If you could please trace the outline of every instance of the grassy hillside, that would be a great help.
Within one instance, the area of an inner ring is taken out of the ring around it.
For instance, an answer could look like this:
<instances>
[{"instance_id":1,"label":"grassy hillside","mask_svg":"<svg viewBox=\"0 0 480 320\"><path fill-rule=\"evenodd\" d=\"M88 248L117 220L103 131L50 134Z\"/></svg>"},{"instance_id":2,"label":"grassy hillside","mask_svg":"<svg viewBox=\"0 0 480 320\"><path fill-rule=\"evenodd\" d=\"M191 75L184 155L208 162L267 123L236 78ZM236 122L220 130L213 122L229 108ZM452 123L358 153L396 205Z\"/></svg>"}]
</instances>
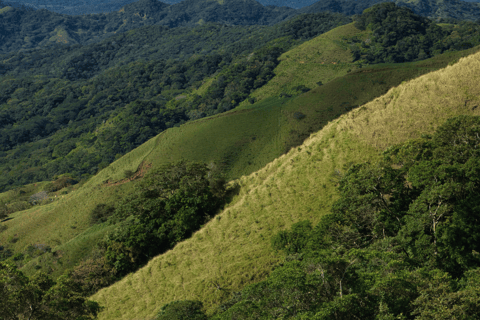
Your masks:
<instances>
[{"instance_id":1,"label":"grassy hillside","mask_svg":"<svg viewBox=\"0 0 480 320\"><path fill-rule=\"evenodd\" d=\"M390 88L420 75L446 66L450 62L475 51L470 51L446 54L425 61L405 64L379 65L352 72L295 98L269 98L253 105L240 107L225 113L191 122L178 127L169 129L126 155L106 168L79 188L70 190L65 194L61 191L51 196L51 203L12 214L10 220L1 223L6 229L0 233L0 242L15 253L24 253L26 257L18 262L29 275L39 270L51 272L53 276L58 276L66 269L73 266L90 254L95 244L108 230L107 225L100 225L91 230L89 222L89 214L98 203L114 204L133 188L135 183L124 179L128 171L140 171L145 168L142 164L152 164L154 168L163 164L183 159L217 163L229 179L236 179L260 169L293 147L298 145L313 132L318 131L331 121L352 109L386 93ZM38 256L28 256L28 248L32 245L48 245L53 250Z\"/></svg>"},{"instance_id":2,"label":"grassy hillside","mask_svg":"<svg viewBox=\"0 0 480 320\"><path fill-rule=\"evenodd\" d=\"M480 115L479 103L480 85L478 74L480 70L480 53L461 59L458 63L441 70L430 73L391 89L384 95L326 125L320 132L314 134L300 147L291 151L270 163L264 168L238 180L241 187L240 193L225 210L192 237L165 254L155 258L144 268L96 294L93 298L106 306L99 319L119 319L152 318L162 305L173 300L186 299L202 300L209 309L246 284L263 279L278 261L272 254L270 247L270 237L279 230L285 229L295 222L309 218L314 224L325 214L336 197L335 184L336 170L342 171L346 164L376 159L384 148L433 131L449 117L461 114Z\"/></svg>"},{"instance_id":3,"label":"grassy hillside","mask_svg":"<svg viewBox=\"0 0 480 320\"><path fill-rule=\"evenodd\" d=\"M348 70L355 68L352 64L353 58L347 41L355 36L361 39L366 38L369 33L368 31L361 31L354 27L354 22L350 24L336 28L317 37L283 54L279 59L282 62L274 69L275 77L269 81L270 82L252 94L252 96L260 100L270 96L279 96L281 93L292 94L296 93L295 87L302 85L312 89L318 86L317 82L327 83L333 79L347 74Z\"/></svg>"}]
</instances>

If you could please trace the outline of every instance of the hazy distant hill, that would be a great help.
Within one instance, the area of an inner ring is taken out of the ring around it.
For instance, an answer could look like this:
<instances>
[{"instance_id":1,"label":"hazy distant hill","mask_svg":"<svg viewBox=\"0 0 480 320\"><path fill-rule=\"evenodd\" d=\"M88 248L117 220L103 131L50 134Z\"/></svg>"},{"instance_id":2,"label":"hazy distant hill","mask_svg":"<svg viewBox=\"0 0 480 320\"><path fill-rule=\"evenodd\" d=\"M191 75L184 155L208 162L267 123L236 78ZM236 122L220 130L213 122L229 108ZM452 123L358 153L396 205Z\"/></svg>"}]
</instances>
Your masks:
<instances>
[{"instance_id":1,"label":"hazy distant hill","mask_svg":"<svg viewBox=\"0 0 480 320\"><path fill-rule=\"evenodd\" d=\"M36 9L46 9L53 12L71 15L77 15L114 12L119 10L126 5L135 2L134 0L102 0L98 1L88 0L9 0L15 6L24 5ZM319 1L315 0L258 0L258 2L264 6L289 7L296 9L306 8L301 12L315 12L327 10L347 14L359 14L365 9L378 2L385 2L385 0L323 0ZM406 1L408 0L394 0L395 4L403 4L413 9L416 13L431 17L449 17L461 19L471 10L473 15L473 20L476 20L476 6L471 4L480 2L480 0L450 1L424 0ZM181 3L181 0L163 0L168 4L174 4ZM211 1L211 3L217 3L217 1Z\"/></svg>"},{"instance_id":2,"label":"hazy distant hill","mask_svg":"<svg viewBox=\"0 0 480 320\"><path fill-rule=\"evenodd\" d=\"M11 0L10 3L17 5L25 5L37 9L46 9L55 12L64 14L75 15L98 13L106 13L120 10L125 5L136 1L133 0L102 0L98 1L88 0ZM315 0L258 0L259 3L266 6L288 7L298 9L314 5L317 7L325 8L331 5L332 1L328 0L323 0L319 1ZM377 2L383 2L367 0L366 1L352 0L347 6L350 8L366 8ZM173 4L180 3L182 0L165 0L164 2L168 4ZM452 3L446 2L440 2L447 8ZM480 0L465 0L465 2L471 2L478 3ZM470 7L470 5L460 5L464 7ZM397 4L401 1L395 1ZM341 7L345 7L344 3ZM334 0L333 3L338 2Z\"/></svg>"},{"instance_id":3,"label":"hazy distant hill","mask_svg":"<svg viewBox=\"0 0 480 320\"><path fill-rule=\"evenodd\" d=\"M296 10L289 8L265 7L253 0L226 0L221 4L215 1L199 0L189 0L173 5L169 5L156 0L141 0L124 6L119 11L103 14L76 16L65 15L42 9L34 11L29 9L6 7L0 10L0 53L4 53L42 47L57 43L70 44L86 44L100 41L111 36L136 28L152 25L164 25L171 27L200 25L207 22L217 22L228 25L271 25L289 18L296 14Z\"/></svg>"},{"instance_id":4,"label":"hazy distant hill","mask_svg":"<svg viewBox=\"0 0 480 320\"><path fill-rule=\"evenodd\" d=\"M393 0L397 5L408 7L418 14L430 18L451 18L461 20L476 20L480 19L480 5L476 2L468 2L456 0L416 0L412 1L402 0ZM298 10L301 13L314 13L324 11L340 12L347 15L360 14L366 9L377 3L388 2L383 0L364 0L360 1L350 0L322 0L302 9Z\"/></svg>"}]
</instances>

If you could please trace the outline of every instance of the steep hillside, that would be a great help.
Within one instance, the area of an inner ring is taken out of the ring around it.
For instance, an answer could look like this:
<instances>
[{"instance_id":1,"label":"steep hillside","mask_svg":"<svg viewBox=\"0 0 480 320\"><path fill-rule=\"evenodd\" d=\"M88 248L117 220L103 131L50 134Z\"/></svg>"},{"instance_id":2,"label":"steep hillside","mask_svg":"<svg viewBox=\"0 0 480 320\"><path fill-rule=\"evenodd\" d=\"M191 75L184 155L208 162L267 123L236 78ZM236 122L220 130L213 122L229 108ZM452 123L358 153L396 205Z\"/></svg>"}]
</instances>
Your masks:
<instances>
[{"instance_id":1,"label":"steep hillside","mask_svg":"<svg viewBox=\"0 0 480 320\"><path fill-rule=\"evenodd\" d=\"M278 96L281 94L293 95L299 93L295 88L302 85L310 89L316 88L320 84L324 84L338 77L345 75L352 70L356 68L353 64L353 57L348 43L353 37L364 38L370 32L358 30L352 23L347 25L334 29L285 53L279 57L280 63L274 71L275 77L270 80L268 84L255 91L251 96L261 100L266 97L273 96Z\"/></svg>"},{"instance_id":2,"label":"steep hillside","mask_svg":"<svg viewBox=\"0 0 480 320\"><path fill-rule=\"evenodd\" d=\"M250 26L226 26L215 24L207 24L193 28L172 28L153 26L133 30L97 44L86 46L66 46L61 48L9 55L0 67L8 70L0 84L0 132L1 168L0 186L7 187L50 179L56 174L70 173L79 180L83 174L93 174L120 156L164 130L187 121L230 110L247 97L250 92L266 83L271 77L279 55L295 45L351 21L343 15L323 13L303 16L272 27ZM193 101L180 98L202 86L209 82L209 90L193 97ZM29 157L33 153L37 154L36 158ZM28 170L36 166L34 173ZM213 82L212 75L218 75Z\"/></svg>"},{"instance_id":3,"label":"steep hillside","mask_svg":"<svg viewBox=\"0 0 480 320\"><path fill-rule=\"evenodd\" d=\"M67 268L74 266L90 255L95 245L111 227L102 223L91 228L90 219L91 212L99 204L114 205L135 187L135 182L129 183L128 172L144 173L150 163L155 169L164 164L177 161L181 159L216 163L229 180L238 178L261 168L290 149L301 144L306 137L322 128L329 122L352 109L386 93L390 88L425 73L445 67L448 63L477 50L473 50L442 55L425 61L405 64L381 65L352 72L295 98L269 98L253 105L240 107L225 113L191 122L176 128L169 129L126 155L103 170L84 185L65 188L49 194L49 205L35 206L28 210L11 214L9 220L2 223L0 242L5 249L22 258L17 262L29 275L43 269L57 277ZM9 206L20 206L24 198L28 198L33 191L19 187L15 192L24 196L10 202ZM33 245L47 245L52 251L36 255L29 254L28 248ZM45 186L35 192L49 189ZM6 195L5 200L14 198Z\"/></svg>"},{"instance_id":4,"label":"steep hillside","mask_svg":"<svg viewBox=\"0 0 480 320\"><path fill-rule=\"evenodd\" d=\"M318 133L312 135L303 145L270 163L265 168L237 180L241 187L240 193L225 210L192 237L165 254L157 257L145 267L114 285L99 292L93 298L106 306L99 319L129 319L141 317L153 317L163 304L174 300L187 299L202 300L209 309L246 284L263 279L278 261L273 255L270 248L270 237L277 231L289 227L292 223L305 219L317 222L322 215L328 212L332 201L336 198L335 185L335 172L344 170L345 165L374 159L388 146L431 132L448 118L458 114L480 115L478 97L480 90L478 75L480 68L480 53L461 59L458 63L441 70L430 73L391 89L388 93L330 123Z\"/></svg>"}]
</instances>

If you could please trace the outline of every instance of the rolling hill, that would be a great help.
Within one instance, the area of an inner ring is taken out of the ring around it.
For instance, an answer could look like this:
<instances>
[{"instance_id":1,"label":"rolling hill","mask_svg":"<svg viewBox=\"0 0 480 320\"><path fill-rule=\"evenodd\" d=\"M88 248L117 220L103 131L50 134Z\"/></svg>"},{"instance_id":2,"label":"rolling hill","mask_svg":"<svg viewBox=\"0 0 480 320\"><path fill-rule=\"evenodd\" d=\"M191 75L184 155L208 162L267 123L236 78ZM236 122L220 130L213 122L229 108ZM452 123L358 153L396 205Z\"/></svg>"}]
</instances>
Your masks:
<instances>
[{"instance_id":1,"label":"rolling hill","mask_svg":"<svg viewBox=\"0 0 480 320\"><path fill-rule=\"evenodd\" d=\"M140 226L133 214L125 224L118 218L129 205L125 199L132 200L158 170L180 161L200 161L229 181L225 206L215 215L210 216L193 236L157 256L114 284L94 294L92 298L104 307L99 319L154 318L162 306L176 300L199 300L209 315L228 306L245 286L266 279L272 271L292 257L283 258L271 250L271 237L305 219L317 224L339 197L338 181L351 166L366 161L375 162L386 148L419 137L428 137L449 118L458 115L479 115L479 92L480 50L473 23L432 25L431 30L449 44L426 60L412 54L411 62L366 64L366 56L374 50L392 53L378 31L362 27L341 15L302 15L274 27L257 26L235 27L203 22L193 9L144 0L123 7L143 20L160 19L169 23L190 25L200 21L195 29L146 26L87 47L63 47L66 59L54 64L57 74L45 77L50 55L44 54L42 69L21 69L25 61L32 61L36 50L13 54L2 65L14 66L0 83L4 102L0 115L0 125L20 141L30 134L27 142L10 149L5 147L14 140L3 138L1 156L11 161L2 167L2 181L34 181L44 155L51 155L53 162L44 173L54 175L54 180L26 184L0 194L0 237L0 261L7 260L28 275L47 273L54 279L79 266L97 267L88 263L105 257L102 249L108 236L120 234L125 226ZM204 13L210 17L221 11L220 19L226 17L239 23L252 16L266 22L278 18L278 8L252 10L236 0L236 5L221 8L222 3L213 1ZM58 174L61 164L73 173L75 163L85 173L82 180L70 174ZM59 124L61 136L41 136L37 133L54 124ZM65 29L55 29L54 40L73 38ZM210 49L181 45L198 38ZM127 61L135 51L126 44L136 42L140 60ZM66 120L75 110L81 117L79 124ZM138 135L122 136L125 129L138 128ZM370 10L370 19L383 10L383 5ZM13 174L15 168L25 169L22 176ZM6 6L0 13L18 12ZM125 98L131 103L116 109ZM105 113L100 117L95 108L100 106ZM113 266L109 272L124 277ZM31 117L32 121L20 127L20 122ZM74 162L61 162L68 154ZM159 49L164 42L171 44L163 51ZM151 190L145 193L148 199L156 194ZM93 156L99 167L89 165ZM151 41L159 32L161 36L156 43ZM113 212L112 219L99 216ZM386 54L383 61L396 61ZM70 140L74 135L82 135L82 139ZM47 115L56 121L47 124ZM83 104L79 96L89 97ZM193 0L182 4L198 5ZM146 42L158 49L151 51ZM367 50L354 54L359 47ZM33 102L37 108L25 107ZM102 156L111 158L100 163Z\"/></svg>"},{"instance_id":2,"label":"rolling hill","mask_svg":"<svg viewBox=\"0 0 480 320\"><path fill-rule=\"evenodd\" d=\"M279 261L272 254L269 243L276 231L287 228L294 223L306 219L316 222L325 214L336 197L334 176L336 170L341 170L345 164L375 160L386 147L429 133L450 117L461 114L479 115L477 99L471 99L480 93L476 75L480 69L480 55L476 53L447 68L422 76L393 88L386 94L332 121L317 133L311 135L304 144L275 160L260 170L237 180L241 187L240 193L223 211L190 239L179 244L172 250L154 259L144 268L96 294L93 298L106 306L99 319L130 319L136 317L153 317L162 305L173 300L193 299L202 301L211 312L214 306L226 299L229 292L237 291L245 285L263 279ZM217 282L222 289L218 290Z\"/></svg>"},{"instance_id":3,"label":"rolling hill","mask_svg":"<svg viewBox=\"0 0 480 320\"><path fill-rule=\"evenodd\" d=\"M2 223L5 229L0 234L0 242L6 244L5 248L26 256L24 271L30 274L42 270L58 276L90 255L97 242L115 226L101 224L90 227L90 213L99 204L114 205L135 188L135 182L125 178L125 172L141 172L144 165L151 163L155 167L183 159L208 162L214 161L223 167L229 179L237 179L262 168L279 156L294 147L289 155L305 149L301 144L306 137L322 128L357 105L362 105L384 94L392 87L399 85L404 81L446 66L460 57L477 51L473 48L470 52L449 53L426 61L399 65L380 65L355 71L295 98L270 98L253 105L239 108L223 114L189 123L166 131L113 163L83 185L69 187L51 194L49 199L52 203L12 214L9 220ZM323 173L318 182L303 182L290 180L286 183L293 188L289 196L293 197L308 191L296 191L296 185L325 185L324 193L328 195L326 200L315 193L308 194L316 199L313 203L306 202L299 207L309 205L309 217L316 221L316 201L326 201L321 212L327 212L329 205L335 198L335 191L328 174ZM273 263L271 259L255 269L261 270L259 274L249 272L251 262L243 262L232 268L243 274L232 278L231 288L237 289L250 281L258 280L267 275ZM23 250L32 245L45 245L51 247L51 252L44 252L37 256L30 256ZM348 148L353 148L359 157L375 155L376 149L370 146L368 151L355 149L356 142L344 147L340 153L347 152ZM146 309L154 312L165 299L179 299L178 293L171 298L162 298ZM292 206L286 204L290 199L285 196L285 213L305 199L292 200ZM335 159L335 166L330 162L326 164L330 171L340 168L346 159L339 162ZM266 241L279 228L270 226L262 241ZM206 300L211 307L226 297L221 295L213 300ZM269 249L260 241L256 249L265 254ZM251 211L257 211L257 201L250 200ZM28 190L23 188L15 192L24 191L27 196L39 189ZM294 222L295 218L279 223L285 227ZM210 285L206 284L194 290L208 290ZM386 143L382 143L378 148L386 147ZM206 275L210 282L221 279L211 279ZM247 190L242 186L241 194ZM228 255L224 262L230 261ZM224 135L225 130L231 134Z\"/></svg>"}]
</instances>

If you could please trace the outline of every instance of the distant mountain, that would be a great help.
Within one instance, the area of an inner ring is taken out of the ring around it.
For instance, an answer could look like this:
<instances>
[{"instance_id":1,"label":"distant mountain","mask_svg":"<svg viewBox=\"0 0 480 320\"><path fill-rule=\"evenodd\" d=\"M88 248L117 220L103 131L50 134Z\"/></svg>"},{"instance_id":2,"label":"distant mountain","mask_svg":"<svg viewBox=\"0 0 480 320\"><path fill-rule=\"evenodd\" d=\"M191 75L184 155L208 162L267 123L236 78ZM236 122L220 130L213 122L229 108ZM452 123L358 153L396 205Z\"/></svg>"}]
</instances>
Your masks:
<instances>
[{"instance_id":1,"label":"distant mountain","mask_svg":"<svg viewBox=\"0 0 480 320\"><path fill-rule=\"evenodd\" d=\"M468 2L456 0L416 0L412 1L404 0L394 0L389 2L393 2L400 6L404 6L410 8L417 14L431 18L451 18L461 20L476 20L480 19L480 4L476 1ZM350 0L323 0L298 10L301 13L315 13L325 11L339 12L348 15L361 14L366 9L377 3L386 2L385 0L364 0L360 1Z\"/></svg>"},{"instance_id":2,"label":"distant mountain","mask_svg":"<svg viewBox=\"0 0 480 320\"><path fill-rule=\"evenodd\" d=\"M36 9L46 9L53 12L71 15L78 15L115 12L119 10L124 6L135 2L135 0L102 0L98 1L90 0L13 0L8 2L16 6L24 5ZM263 0L258 2L265 6L288 7L298 9L313 4L316 0ZM164 2L171 5L183 2L179 0L165 0ZM221 1L210 1L213 3L218 3ZM257 7L256 5L251 8ZM247 5L250 2L246 2Z\"/></svg>"},{"instance_id":3,"label":"distant mountain","mask_svg":"<svg viewBox=\"0 0 480 320\"><path fill-rule=\"evenodd\" d=\"M64 15L43 9L37 10L22 8L3 7L0 11L0 54L16 51L43 47L57 43L72 44L87 44L97 42L119 33L125 32L132 29L152 25L162 25L171 27L200 25L209 22L216 22L228 25L271 25L290 18L297 14L296 10L289 8L265 7L253 0L225 0L221 3L207 0L187 0L172 6L156 0L141 0L126 5L118 11L105 14L100 14L77 16Z\"/></svg>"},{"instance_id":4,"label":"distant mountain","mask_svg":"<svg viewBox=\"0 0 480 320\"><path fill-rule=\"evenodd\" d=\"M145 20L149 19L156 24L166 25L172 27L202 24L206 22L217 22L229 25L271 25L284 20L296 14L296 10L290 8L266 7L253 0L226 0L220 1L198 0L186 0L170 6L155 0L141 0L124 6L119 12L129 15L140 16Z\"/></svg>"},{"instance_id":5,"label":"distant mountain","mask_svg":"<svg viewBox=\"0 0 480 320\"><path fill-rule=\"evenodd\" d=\"M71 15L77 15L103 13L107 13L117 11L126 5L135 2L135 0L101 0L97 1L93 0L11 0L7 1L15 6L24 5L36 9L46 9L53 12ZM314 6L317 8L325 8L329 9L329 5L333 2L329 0L258 0L259 3L265 6L288 7L296 9L300 9L305 7ZM372 3L383 2L385 1L359 0L350 0L348 1L343 1L341 7L347 7L348 9L357 8L356 13L362 8L370 7ZM182 0L163 0L168 4L176 4L182 2ZM480 2L480 0L465 0L465 2L476 3ZM452 4L446 1L444 6L447 7ZM442 4L444 2L437 1L433 2ZM402 2L407 3L405 0ZM400 2L397 0L396 3Z\"/></svg>"}]
</instances>

